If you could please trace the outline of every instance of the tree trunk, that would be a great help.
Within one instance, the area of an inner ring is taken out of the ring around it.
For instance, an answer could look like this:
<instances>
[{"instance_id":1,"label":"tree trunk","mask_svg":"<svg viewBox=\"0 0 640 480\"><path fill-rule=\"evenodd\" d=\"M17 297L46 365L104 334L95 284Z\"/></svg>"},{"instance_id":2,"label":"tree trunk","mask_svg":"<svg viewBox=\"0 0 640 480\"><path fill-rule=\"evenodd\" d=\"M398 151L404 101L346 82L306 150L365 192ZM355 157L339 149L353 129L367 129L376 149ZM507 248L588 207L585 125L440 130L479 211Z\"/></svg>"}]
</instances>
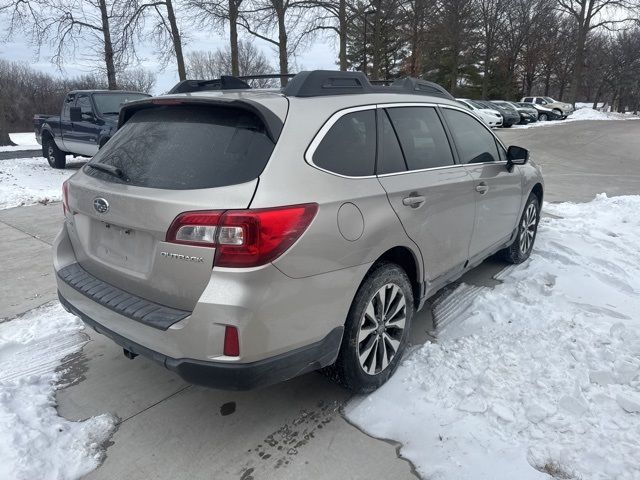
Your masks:
<instances>
[{"instance_id":1,"label":"tree trunk","mask_svg":"<svg viewBox=\"0 0 640 480\"><path fill-rule=\"evenodd\" d=\"M182 48L181 39L172 3L172 0L166 0L167 15L171 30L171 34L177 63L179 78L181 81L186 79L186 72Z\"/></svg>"},{"instance_id":2,"label":"tree trunk","mask_svg":"<svg viewBox=\"0 0 640 480\"><path fill-rule=\"evenodd\" d=\"M229 0L228 9L229 7L230 50L231 54L231 75L236 76L240 76L239 65L238 33L237 29L238 9L238 5L236 4L236 0Z\"/></svg>"},{"instance_id":3,"label":"tree trunk","mask_svg":"<svg viewBox=\"0 0 640 480\"><path fill-rule=\"evenodd\" d=\"M0 125L0 146L7 146L5 145L13 146L14 144L11 140L9 136L8 131L5 130L3 126Z\"/></svg>"},{"instance_id":4,"label":"tree trunk","mask_svg":"<svg viewBox=\"0 0 640 480\"><path fill-rule=\"evenodd\" d=\"M288 61L287 40L287 36L285 20L285 11L283 7L277 10L278 22L278 29L279 41L278 45L279 53L279 60L280 74L284 75L288 73ZM280 78L281 86L286 86L288 80L285 76Z\"/></svg>"},{"instance_id":5,"label":"tree trunk","mask_svg":"<svg viewBox=\"0 0 640 480\"><path fill-rule=\"evenodd\" d=\"M109 22L108 10L105 0L99 0L99 7L101 14L102 30L104 41L104 50L108 87L111 90L117 90L116 72L114 60L114 54Z\"/></svg>"},{"instance_id":6,"label":"tree trunk","mask_svg":"<svg viewBox=\"0 0 640 480\"><path fill-rule=\"evenodd\" d=\"M584 62L584 54L587 30L585 26L579 26L576 49L575 63L572 82L571 83L571 87L569 95L569 102L573 104L577 101L582 81Z\"/></svg>"},{"instance_id":7,"label":"tree trunk","mask_svg":"<svg viewBox=\"0 0 640 480\"><path fill-rule=\"evenodd\" d=\"M604 81L601 81L597 88L592 108L594 109L594 110L598 108L598 104L601 96L603 87L604 85Z\"/></svg>"},{"instance_id":8,"label":"tree trunk","mask_svg":"<svg viewBox=\"0 0 640 480\"><path fill-rule=\"evenodd\" d=\"M482 92L482 99L488 98L489 74L489 69L490 55L489 48L488 45L485 49L484 62L483 69Z\"/></svg>"},{"instance_id":9,"label":"tree trunk","mask_svg":"<svg viewBox=\"0 0 640 480\"><path fill-rule=\"evenodd\" d=\"M382 61L381 56L382 45L381 32L382 28L381 9L382 0L375 0L375 10L373 22L372 47L372 67L370 77L375 80L380 79L381 65ZM365 22L366 20L366 12L365 14Z\"/></svg>"},{"instance_id":10,"label":"tree trunk","mask_svg":"<svg viewBox=\"0 0 640 480\"><path fill-rule=\"evenodd\" d=\"M348 66L347 61L347 23L346 4L346 0L339 0L339 63L341 71L346 71Z\"/></svg>"},{"instance_id":11,"label":"tree trunk","mask_svg":"<svg viewBox=\"0 0 640 480\"><path fill-rule=\"evenodd\" d=\"M551 69L547 67L546 73L545 76L545 83L544 96L549 96L550 86L551 73Z\"/></svg>"}]
</instances>

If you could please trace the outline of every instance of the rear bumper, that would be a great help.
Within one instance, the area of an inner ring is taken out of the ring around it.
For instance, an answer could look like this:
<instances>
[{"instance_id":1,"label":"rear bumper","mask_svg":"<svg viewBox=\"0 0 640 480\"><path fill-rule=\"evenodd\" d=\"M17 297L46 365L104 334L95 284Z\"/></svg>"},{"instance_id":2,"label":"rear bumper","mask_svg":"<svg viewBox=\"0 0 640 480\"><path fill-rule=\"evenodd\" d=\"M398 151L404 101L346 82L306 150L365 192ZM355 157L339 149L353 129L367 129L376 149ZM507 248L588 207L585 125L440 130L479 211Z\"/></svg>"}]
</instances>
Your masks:
<instances>
[{"instance_id":1,"label":"rear bumper","mask_svg":"<svg viewBox=\"0 0 640 480\"><path fill-rule=\"evenodd\" d=\"M64 308L78 317L97 332L106 336L129 352L149 358L163 365L168 369L175 372L187 382L214 388L233 390L246 390L265 386L284 381L331 364L335 361L342 337L343 327L336 327L321 341L269 358L254 362L241 364L235 363L213 362L181 358L177 359L167 356L136 343L108 329L73 306L58 292L59 299Z\"/></svg>"}]
</instances>

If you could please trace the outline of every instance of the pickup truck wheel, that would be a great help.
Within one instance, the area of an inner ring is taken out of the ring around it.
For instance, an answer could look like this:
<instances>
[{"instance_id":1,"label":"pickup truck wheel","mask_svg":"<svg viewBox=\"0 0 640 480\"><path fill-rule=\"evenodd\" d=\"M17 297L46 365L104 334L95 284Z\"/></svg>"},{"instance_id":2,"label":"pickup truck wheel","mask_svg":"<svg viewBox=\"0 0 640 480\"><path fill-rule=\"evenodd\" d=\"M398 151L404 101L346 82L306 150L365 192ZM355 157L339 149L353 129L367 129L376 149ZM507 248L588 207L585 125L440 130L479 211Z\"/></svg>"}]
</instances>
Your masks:
<instances>
[{"instance_id":1,"label":"pickup truck wheel","mask_svg":"<svg viewBox=\"0 0 640 480\"><path fill-rule=\"evenodd\" d=\"M66 154L59 149L52 138L46 141L46 148L47 158L49 165L53 168L60 169L64 169L66 165Z\"/></svg>"},{"instance_id":2,"label":"pickup truck wheel","mask_svg":"<svg viewBox=\"0 0 640 480\"><path fill-rule=\"evenodd\" d=\"M357 393L365 393L373 391L386 382L396 369L400 362L407 344L414 308L412 289L408 276L400 266L389 262L380 262L367 276L361 285L353 301L347 319L338 358L335 364L327 369L327 374L343 386Z\"/></svg>"}]
</instances>

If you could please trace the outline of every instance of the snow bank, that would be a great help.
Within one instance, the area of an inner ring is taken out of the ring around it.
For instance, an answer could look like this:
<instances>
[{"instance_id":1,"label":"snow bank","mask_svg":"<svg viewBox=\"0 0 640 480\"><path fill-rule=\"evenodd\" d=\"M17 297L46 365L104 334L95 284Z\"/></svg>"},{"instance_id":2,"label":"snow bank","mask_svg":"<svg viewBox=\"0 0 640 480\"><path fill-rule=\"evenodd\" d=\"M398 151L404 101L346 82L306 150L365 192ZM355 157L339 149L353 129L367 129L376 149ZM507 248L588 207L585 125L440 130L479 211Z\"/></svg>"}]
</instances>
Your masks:
<instances>
[{"instance_id":1,"label":"snow bank","mask_svg":"<svg viewBox=\"0 0 640 480\"><path fill-rule=\"evenodd\" d=\"M38 150L42 147L37 143L34 132L26 132L24 133L10 133L9 136L15 146L0 146L0 152L15 151L32 150Z\"/></svg>"},{"instance_id":2,"label":"snow bank","mask_svg":"<svg viewBox=\"0 0 640 480\"><path fill-rule=\"evenodd\" d=\"M61 200L62 191L61 190L63 181L75 173L74 169L59 170L51 168L43 157L33 157L20 159L0 160L0 209L4 209L22 205Z\"/></svg>"},{"instance_id":3,"label":"snow bank","mask_svg":"<svg viewBox=\"0 0 640 480\"><path fill-rule=\"evenodd\" d=\"M640 119L640 116L613 112L603 112L589 108L579 108L570 115L565 120L560 120L540 122L541 121L525 125L515 125L511 128L516 128L521 129L561 125L569 122L591 120L636 120Z\"/></svg>"},{"instance_id":4,"label":"snow bank","mask_svg":"<svg viewBox=\"0 0 640 480\"><path fill-rule=\"evenodd\" d=\"M34 479L74 479L86 474L97 467L102 458L101 446L109 437L114 429L114 417L103 415L80 422L70 422L57 415L54 391L60 373L55 371L62 359L80 350L85 341L81 333L82 325L78 319L64 311L59 304L55 303L32 311L26 315L0 324L0 478L21 480Z\"/></svg>"},{"instance_id":5,"label":"snow bank","mask_svg":"<svg viewBox=\"0 0 640 480\"><path fill-rule=\"evenodd\" d=\"M503 283L494 288L460 287L435 307L438 342L424 345L406 359L390 382L372 395L355 400L346 409L347 418L375 436L394 439L402 443L402 455L410 459L426 479L482 479L503 480L549 479L542 471L557 471L557 478L606 479L640 479L640 236L640 196L608 198L602 194L588 204L545 204L546 211L562 218L542 219L537 244L529 262L508 268L497 276Z\"/></svg>"}]
</instances>

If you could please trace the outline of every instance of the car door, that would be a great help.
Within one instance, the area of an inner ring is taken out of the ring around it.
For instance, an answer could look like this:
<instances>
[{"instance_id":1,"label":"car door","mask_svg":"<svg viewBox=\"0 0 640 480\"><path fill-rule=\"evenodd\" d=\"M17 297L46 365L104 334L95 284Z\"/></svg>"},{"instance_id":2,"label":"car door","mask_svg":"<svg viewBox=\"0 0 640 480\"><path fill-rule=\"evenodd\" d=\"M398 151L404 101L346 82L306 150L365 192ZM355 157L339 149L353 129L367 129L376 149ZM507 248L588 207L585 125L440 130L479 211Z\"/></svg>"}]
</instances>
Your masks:
<instances>
[{"instance_id":1,"label":"car door","mask_svg":"<svg viewBox=\"0 0 640 480\"><path fill-rule=\"evenodd\" d=\"M462 110L452 107L442 106L442 111L455 145L459 160L473 179L476 204L475 225L469 253L470 258L485 254L508 241L515 228L522 199L522 183L520 169L516 167L509 171L506 165L506 152L501 144L489 129L475 118Z\"/></svg>"},{"instance_id":2,"label":"car door","mask_svg":"<svg viewBox=\"0 0 640 480\"><path fill-rule=\"evenodd\" d=\"M98 138L99 128L96 122L97 118L95 114L91 99L88 94L78 94L76 100L76 107L81 108L82 121L73 123L73 133L75 145L74 148L74 153L90 156L94 155L98 149Z\"/></svg>"},{"instance_id":3,"label":"car door","mask_svg":"<svg viewBox=\"0 0 640 480\"><path fill-rule=\"evenodd\" d=\"M431 284L438 284L462 271L467 261L475 215L474 180L463 166L455 163L453 152L436 107L410 104L389 105L379 110L378 122L379 130L379 151L377 173L380 182L387 193L388 200L399 218L407 234L420 248L424 262L425 280Z\"/></svg>"},{"instance_id":4,"label":"car door","mask_svg":"<svg viewBox=\"0 0 640 480\"><path fill-rule=\"evenodd\" d=\"M62 106L60 117L60 133L59 138L56 138L56 142L61 150L66 151L70 150L71 148L70 144L73 143L73 136L69 136L72 132L72 124L70 118L70 111L71 107L75 106L75 94L71 93L66 96ZM71 142L68 146L67 142Z\"/></svg>"}]
</instances>

